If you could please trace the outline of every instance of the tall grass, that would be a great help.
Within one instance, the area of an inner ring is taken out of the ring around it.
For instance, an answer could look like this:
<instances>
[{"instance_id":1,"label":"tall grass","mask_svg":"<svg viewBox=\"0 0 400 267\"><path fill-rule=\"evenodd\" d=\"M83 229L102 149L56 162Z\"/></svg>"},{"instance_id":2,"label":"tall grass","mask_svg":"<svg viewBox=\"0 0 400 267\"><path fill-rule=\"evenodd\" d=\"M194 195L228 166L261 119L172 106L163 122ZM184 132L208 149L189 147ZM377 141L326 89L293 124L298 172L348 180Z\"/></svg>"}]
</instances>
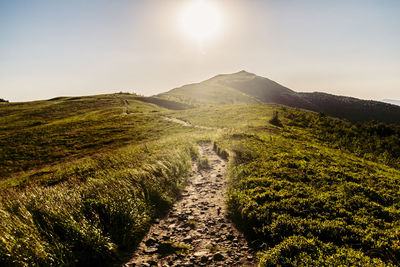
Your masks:
<instances>
[{"instance_id":1,"label":"tall grass","mask_svg":"<svg viewBox=\"0 0 400 267\"><path fill-rule=\"evenodd\" d=\"M71 178L52 186L33 185L22 190L9 189L1 194L0 209L0 266L94 265L103 264L118 256L118 251L134 246L139 242L154 218L164 213L180 193L190 169L191 155L195 155L192 143L170 140L163 142L153 142L146 145L134 146L115 153L103 155L95 159L87 160L69 168L59 175L73 174Z\"/></svg>"}]
</instances>

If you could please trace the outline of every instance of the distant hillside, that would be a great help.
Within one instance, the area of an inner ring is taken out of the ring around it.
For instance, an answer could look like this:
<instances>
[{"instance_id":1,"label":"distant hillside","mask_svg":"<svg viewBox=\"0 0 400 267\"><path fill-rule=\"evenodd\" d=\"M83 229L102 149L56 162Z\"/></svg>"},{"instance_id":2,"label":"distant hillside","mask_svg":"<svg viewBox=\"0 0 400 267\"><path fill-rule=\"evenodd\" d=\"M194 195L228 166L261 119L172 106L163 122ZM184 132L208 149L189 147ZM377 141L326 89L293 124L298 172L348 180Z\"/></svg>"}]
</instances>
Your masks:
<instances>
[{"instance_id":1,"label":"distant hillside","mask_svg":"<svg viewBox=\"0 0 400 267\"><path fill-rule=\"evenodd\" d=\"M241 103L269 103L280 104L292 107L305 109L317 112L322 112L330 116L347 119L352 122L376 120L387 123L400 123L400 107L386 103L375 101L362 100L360 99L317 92L311 93L298 93L271 80L245 71L232 74L218 75L208 80L199 83L186 85L158 95L159 98L175 101L197 106L204 105L219 105Z\"/></svg>"},{"instance_id":2,"label":"distant hillside","mask_svg":"<svg viewBox=\"0 0 400 267\"><path fill-rule=\"evenodd\" d=\"M158 112L170 110L181 110L189 107L188 105L160 99L127 94L111 94L107 95L72 97L57 97L52 99L39 101L11 103L0 105L0 166L0 182L8 177L22 173L39 169L52 164L60 164L102 152L115 149L122 146L154 137L154 131L150 131L157 125L160 129L169 124L159 122L160 116ZM161 129L156 135L161 134Z\"/></svg>"},{"instance_id":3,"label":"distant hillside","mask_svg":"<svg viewBox=\"0 0 400 267\"><path fill-rule=\"evenodd\" d=\"M387 99L385 99L383 100L381 101L387 103L400 106L400 100Z\"/></svg>"},{"instance_id":4,"label":"distant hillside","mask_svg":"<svg viewBox=\"0 0 400 267\"><path fill-rule=\"evenodd\" d=\"M253 96L240 91L227 84L223 84L225 79L219 79L226 75L220 75L211 79L198 83L186 85L158 95L158 97L173 101L181 102L196 106L205 105L216 105L233 104L256 103L261 103L260 100Z\"/></svg>"},{"instance_id":5,"label":"distant hillside","mask_svg":"<svg viewBox=\"0 0 400 267\"><path fill-rule=\"evenodd\" d=\"M168 100L155 97L143 97L139 96L141 97L136 97L135 100L137 100L148 103L151 103L159 106L162 107L173 110L182 110L186 109L193 108L193 106L183 103L179 102L171 101Z\"/></svg>"}]
</instances>

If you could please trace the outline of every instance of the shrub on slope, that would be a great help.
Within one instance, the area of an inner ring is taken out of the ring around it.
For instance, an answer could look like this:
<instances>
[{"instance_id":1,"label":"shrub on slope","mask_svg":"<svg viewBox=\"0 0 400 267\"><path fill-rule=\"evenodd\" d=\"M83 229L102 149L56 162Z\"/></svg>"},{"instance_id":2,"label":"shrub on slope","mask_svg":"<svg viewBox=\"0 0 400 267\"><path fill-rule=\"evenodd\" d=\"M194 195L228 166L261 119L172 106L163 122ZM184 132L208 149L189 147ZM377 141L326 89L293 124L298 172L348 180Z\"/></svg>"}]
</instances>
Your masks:
<instances>
[{"instance_id":1,"label":"shrub on slope","mask_svg":"<svg viewBox=\"0 0 400 267\"><path fill-rule=\"evenodd\" d=\"M234 156L230 164L230 188L228 198L228 206L233 218L249 236L265 248L260 255L261 265L270 266L280 265L295 266L302 262L306 265L314 265L318 263L324 265L348 265L364 262L372 265L381 264L398 264L400 260L400 172L387 166L363 160L348 153L326 147L321 144L266 134L261 131L257 134L237 134L221 139L220 143L230 148Z\"/></svg>"}]
</instances>

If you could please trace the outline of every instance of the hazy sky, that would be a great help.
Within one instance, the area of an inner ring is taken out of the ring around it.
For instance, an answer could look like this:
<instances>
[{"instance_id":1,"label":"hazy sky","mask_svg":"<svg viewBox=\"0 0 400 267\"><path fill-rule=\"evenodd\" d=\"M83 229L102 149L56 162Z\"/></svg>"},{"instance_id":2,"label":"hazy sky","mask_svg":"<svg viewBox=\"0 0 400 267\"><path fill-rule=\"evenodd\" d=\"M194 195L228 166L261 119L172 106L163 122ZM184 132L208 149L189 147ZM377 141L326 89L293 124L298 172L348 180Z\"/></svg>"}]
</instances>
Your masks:
<instances>
[{"instance_id":1,"label":"hazy sky","mask_svg":"<svg viewBox=\"0 0 400 267\"><path fill-rule=\"evenodd\" d=\"M127 91L150 95L189 83L201 81L217 74L237 72L243 69L271 79L297 91L321 91L367 99L400 98L400 0L285 0L209 0L220 15L221 29L214 37L204 41L202 48L197 41L183 32L181 19L184 8L193 0L32 0L0 0L0 97L14 101L22 101L72 95L85 95L123 91Z\"/></svg>"}]
</instances>

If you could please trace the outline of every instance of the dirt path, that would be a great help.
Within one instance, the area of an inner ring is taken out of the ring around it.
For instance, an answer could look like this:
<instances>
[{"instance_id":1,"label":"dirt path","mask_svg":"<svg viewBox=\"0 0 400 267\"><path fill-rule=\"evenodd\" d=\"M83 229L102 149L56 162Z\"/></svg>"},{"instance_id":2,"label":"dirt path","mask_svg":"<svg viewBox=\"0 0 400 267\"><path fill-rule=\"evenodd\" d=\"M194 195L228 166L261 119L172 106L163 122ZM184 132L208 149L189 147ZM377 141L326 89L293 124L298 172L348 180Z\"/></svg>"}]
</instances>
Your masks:
<instances>
[{"instance_id":1,"label":"dirt path","mask_svg":"<svg viewBox=\"0 0 400 267\"><path fill-rule=\"evenodd\" d=\"M208 158L211 168L204 170L200 170L197 163L193 164L189 183L184 192L180 201L175 204L167 216L154 224L139 246L132 259L123 266L256 266L255 255L248 246L242 234L236 230L232 224L226 217L226 212L224 208L226 185L225 175L226 161L217 156L210 144L199 146L200 156Z\"/></svg>"},{"instance_id":2,"label":"dirt path","mask_svg":"<svg viewBox=\"0 0 400 267\"><path fill-rule=\"evenodd\" d=\"M180 124L187 127L194 127L193 125L188 122L172 117L164 117L165 120L179 124Z\"/></svg>"},{"instance_id":3,"label":"dirt path","mask_svg":"<svg viewBox=\"0 0 400 267\"><path fill-rule=\"evenodd\" d=\"M218 128L208 127L204 126L194 125L189 122L176 118L172 117L164 117L165 120L176 123L182 125L186 127L192 127L205 130L215 130Z\"/></svg>"}]
</instances>

